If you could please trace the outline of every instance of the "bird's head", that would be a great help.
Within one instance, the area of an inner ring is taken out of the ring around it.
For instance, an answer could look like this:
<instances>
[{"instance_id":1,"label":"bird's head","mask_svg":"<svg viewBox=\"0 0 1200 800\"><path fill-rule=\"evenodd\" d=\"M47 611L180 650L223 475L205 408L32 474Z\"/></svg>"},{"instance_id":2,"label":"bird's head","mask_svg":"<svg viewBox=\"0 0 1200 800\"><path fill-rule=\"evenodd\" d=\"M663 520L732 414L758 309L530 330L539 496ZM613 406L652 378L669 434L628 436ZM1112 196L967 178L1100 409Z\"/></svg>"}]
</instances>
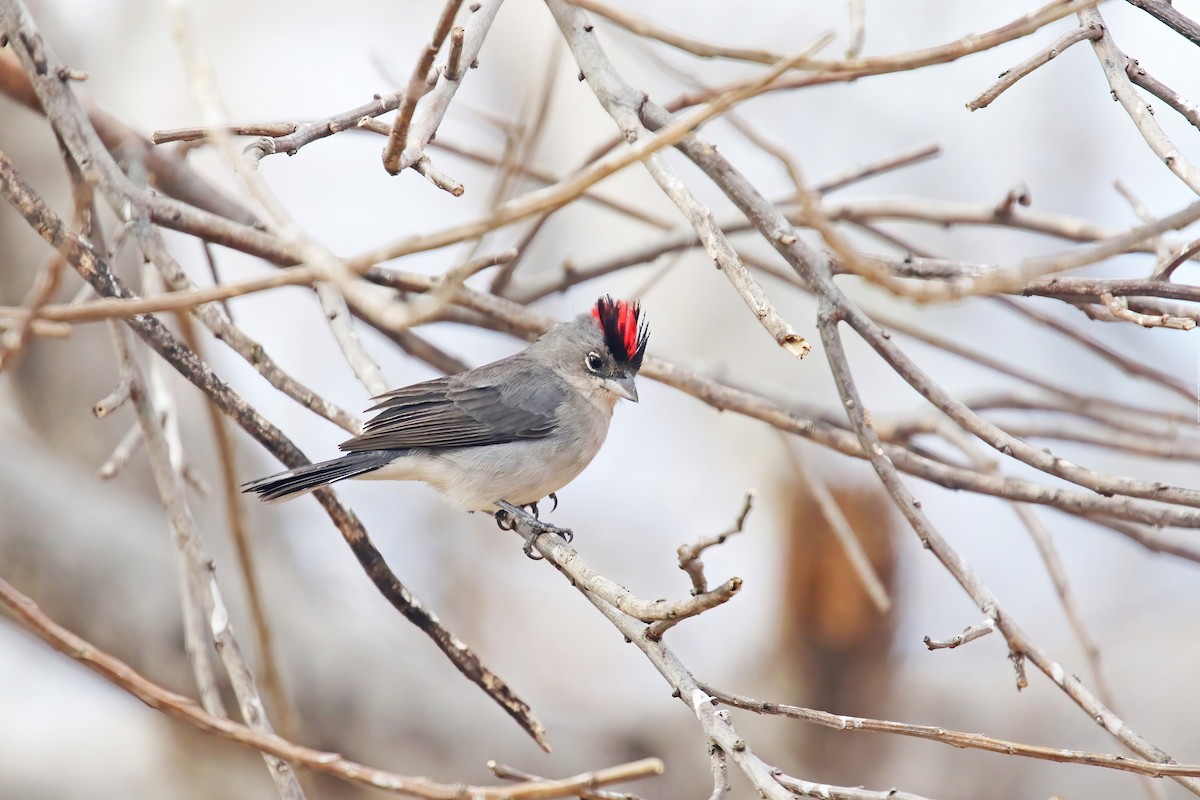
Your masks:
<instances>
[{"instance_id":1,"label":"bird's head","mask_svg":"<svg viewBox=\"0 0 1200 800\"><path fill-rule=\"evenodd\" d=\"M649 327L642 318L639 304L602 296L592 309L553 329L538 343L546 346L561 373L571 383L611 404L619 397L637 402L638 396L634 379L640 369L649 335Z\"/></svg>"}]
</instances>

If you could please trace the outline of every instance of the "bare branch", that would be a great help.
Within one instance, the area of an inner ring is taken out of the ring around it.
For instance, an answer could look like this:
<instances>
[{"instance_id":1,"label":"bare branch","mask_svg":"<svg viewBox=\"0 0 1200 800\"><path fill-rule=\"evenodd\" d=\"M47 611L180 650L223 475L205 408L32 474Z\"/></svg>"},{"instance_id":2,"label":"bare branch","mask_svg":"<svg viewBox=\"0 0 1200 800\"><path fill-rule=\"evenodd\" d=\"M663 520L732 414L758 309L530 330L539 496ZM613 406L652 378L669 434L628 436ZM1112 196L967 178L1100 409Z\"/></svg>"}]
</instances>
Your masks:
<instances>
[{"instance_id":1,"label":"bare branch","mask_svg":"<svg viewBox=\"0 0 1200 800\"><path fill-rule=\"evenodd\" d=\"M761 714L776 715L820 725L827 728L848 733L863 731L890 733L933 741L959 748L979 749L997 753L1062 763L1071 763L1137 773L1153 777L1162 777L1171 775L1200 776L1200 765L1165 764L1129 758L1121 755L1095 753L1026 744L937 727L835 714L819 710L758 700L726 692L706 684L701 684L703 689L723 704Z\"/></svg>"},{"instance_id":2,"label":"bare branch","mask_svg":"<svg viewBox=\"0 0 1200 800\"><path fill-rule=\"evenodd\" d=\"M1101 37L1092 40L1093 48L1115 97L1120 102L1151 149L1168 168L1195 193L1200 194L1200 170L1190 163L1170 140L1155 120L1152 110L1134 89L1127 70L1129 59L1116 45L1098 10L1094 8L1088 8L1077 12L1081 25L1101 28L1104 32Z\"/></svg>"},{"instance_id":3,"label":"bare branch","mask_svg":"<svg viewBox=\"0 0 1200 800\"><path fill-rule=\"evenodd\" d=\"M205 732L317 772L333 776L348 783L430 800L455 800L464 796L493 800L527 800L575 796L581 788L663 774L663 763L657 759L647 759L558 781L538 781L501 787L438 784L423 778L414 778L391 773L348 760L339 754L315 750L207 713L194 702L149 680L131 667L60 626L44 614L33 601L0 578L0 602L17 616L28 629L56 650L74 659L113 684L129 692L146 705Z\"/></svg>"},{"instance_id":4,"label":"bare branch","mask_svg":"<svg viewBox=\"0 0 1200 800\"><path fill-rule=\"evenodd\" d=\"M1132 5L1146 12L1191 41L1194 44L1200 46L1200 25L1174 8L1171 0L1126 0Z\"/></svg>"},{"instance_id":5,"label":"bare branch","mask_svg":"<svg viewBox=\"0 0 1200 800\"><path fill-rule=\"evenodd\" d=\"M1081 26L1062 35L1049 47L1000 74L998 81L965 105L969 111L975 111L987 107L1005 91L1037 68L1048 63L1070 46L1086 39L1093 40L1103 35L1103 28L1091 26Z\"/></svg>"},{"instance_id":6,"label":"bare branch","mask_svg":"<svg viewBox=\"0 0 1200 800\"><path fill-rule=\"evenodd\" d=\"M929 650L944 649L953 649L982 637L995 631L996 627L995 619L989 618L981 623L967 628L960 634L946 640L934 640L926 635L923 640Z\"/></svg>"},{"instance_id":7,"label":"bare branch","mask_svg":"<svg viewBox=\"0 0 1200 800\"><path fill-rule=\"evenodd\" d=\"M414 164L424 155L424 148L433 137L461 83L461 71L456 73L446 70L436 77L436 86L430 87L427 81L434 60L450 30L462 0L448 0L430 43L415 67L383 154L384 167L392 176ZM490 27L503 0L483 0L472 4L472 10L465 26L459 56L460 63L474 64ZM427 95L421 115L414 118L417 102Z\"/></svg>"},{"instance_id":8,"label":"bare branch","mask_svg":"<svg viewBox=\"0 0 1200 800\"><path fill-rule=\"evenodd\" d=\"M148 386L134 360L132 334L123 326L110 322L124 379L130 383L132 401L142 429L159 493L174 530L175 543L182 557L184 581L190 592L190 599L198 601L212 640L229 676L243 718L248 726L267 736L273 733L254 680L232 631L226 606L216 580L214 563L205 551L188 505L181 475L173 459L160 417L151 400ZM292 770L280 759L263 754L280 797L302 800L305 796ZM211 674L203 667L196 672L202 694L210 698L211 712L220 709ZM197 650L198 643L192 642L193 664L205 663L205 657Z\"/></svg>"}]
</instances>

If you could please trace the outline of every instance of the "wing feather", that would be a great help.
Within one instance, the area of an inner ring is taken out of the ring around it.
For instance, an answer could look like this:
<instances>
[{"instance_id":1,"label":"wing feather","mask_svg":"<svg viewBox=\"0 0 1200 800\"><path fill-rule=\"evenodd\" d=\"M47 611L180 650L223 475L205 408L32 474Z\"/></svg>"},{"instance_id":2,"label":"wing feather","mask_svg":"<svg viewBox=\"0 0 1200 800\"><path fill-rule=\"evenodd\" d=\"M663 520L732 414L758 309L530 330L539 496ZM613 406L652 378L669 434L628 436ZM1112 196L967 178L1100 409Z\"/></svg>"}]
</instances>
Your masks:
<instances>
[{"instance_id":1,"label":"wing feather","mask_svg":"<svg viewBox=\"0 0 1200 800\"><path fill-rule=\"evenodd\" d=\"M456 375L416 384L381 395L370 410L380 412L365 424L364 433L340 444L342 451L422 448L437 449L481 446L549 436L557 425L556 411L566 395L566 385L548 370L510 359Z\"/></svg>"}]
</instances>

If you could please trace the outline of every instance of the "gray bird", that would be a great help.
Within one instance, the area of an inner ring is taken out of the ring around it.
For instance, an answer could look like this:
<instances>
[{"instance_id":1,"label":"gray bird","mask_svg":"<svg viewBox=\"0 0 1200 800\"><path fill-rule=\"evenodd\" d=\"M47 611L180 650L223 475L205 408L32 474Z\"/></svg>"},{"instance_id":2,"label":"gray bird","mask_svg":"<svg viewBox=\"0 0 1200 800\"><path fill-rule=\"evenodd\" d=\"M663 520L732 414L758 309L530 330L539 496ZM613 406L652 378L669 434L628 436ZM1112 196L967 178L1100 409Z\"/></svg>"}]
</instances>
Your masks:
<instances>
[{"instance_id":1,"label":"gray bird","mask_svg":"<svg viewBox=\"0 0 1200 800\"><path fill-rule=\"evenodd\" d=\"M538 501L555 493L576 477L594 458L606 438L614 406L620 397L637 402L636 380L650 333L637 304L604 297L589 311L554 327L524 350L512 356L466 371L381 394L370 411L379 412L365 424L364 432L338 446L346 455L256 480L242 487L270 503L287 500L331 483L350 478L424 481L442 494L449 503L464 510L491 512L503 526L506 519L498 501L536 510ZM532 536L525 550L531 554Z\"/></svg>"}]
</instances>

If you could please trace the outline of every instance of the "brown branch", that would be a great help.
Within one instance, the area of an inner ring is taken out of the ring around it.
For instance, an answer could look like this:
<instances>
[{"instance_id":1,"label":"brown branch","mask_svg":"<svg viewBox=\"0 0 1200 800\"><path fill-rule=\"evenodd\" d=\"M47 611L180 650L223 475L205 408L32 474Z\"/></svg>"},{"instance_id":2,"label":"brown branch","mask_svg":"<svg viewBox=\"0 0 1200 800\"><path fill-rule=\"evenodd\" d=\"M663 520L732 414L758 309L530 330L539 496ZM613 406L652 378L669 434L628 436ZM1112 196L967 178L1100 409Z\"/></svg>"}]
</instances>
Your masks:
<instances>
[{"instance_id":1,"label":"brown branch","mask_svg":"<svg viewBox=\"0 0 1200 800\"><path fill-rule=\"evenodd\" d=\"M573 793L584 800L642 800L638 796L628 793L594 789L589 787L619 782L625 779L619 777L623 772L629 774L631 779L645 777L645 771L648 765L657 766L660 770L656 774L662 774L662 762L657 759L643 759L642 761L634 762L594 773L586 773L567 780L576 784ZM497 778L521 781L529 783L536 782L555 783L546 778L493 761L489 761L486 766ZM609 780L600 781L593 777L602 775Z\"/></svg>"},{"instance_id":2,"label":"brown branch","mask_svg":"<svg viewBox=\"0 0 1200 800\"><path fill-rule=\"evenodd\" d=\"M866 77L912 70L932 65L949 63L973 54L991 49L1031 34L1054 21L1097 4L1098 0L1054 0L1041 8L998 28L979 34L972 34L942 45L886 56L874 56L838 61L810 60L804 65L813 72L796 76L786 76L776 81L768 91L783 91L832 83L856 81ZM709 99L713 94L724 91L724 87L715 87L705 90L684 94L662 105L667 111L675 112Z\"/></svg>"},{"instance_id":3,"label":"brown branch","mask_svg":"<svg viewBox=\"0 0 1200 800\"><path fill-rule=\"evenodd\" d=\"M403 776L351 761L336 753L315 750L207 713L192 700L154 683L130 666L57 624L43 613L33 601L0 578L0 601L33 633L53 648L82 664L106 680L130 693L146 705L207 733L316 772L329 775L351 784L429 800L458 800L464 796L486 800L524 800L577 796L577 790L662 774L664 765L657 759L646 759L561 780L538 781L498 787L435 783L426 779Z\"/></svg>"},{"instance_id":4,"label":"brown branch","mask_svg":"<svg viewBox=\"0 0 1200 800\"><path fill-rule=\"evenodd\" d=\"M1154 118L1153 112L1134 88L1127 71L1129 59L1116 45L1099 11L1093 7L1077 12L1081 25L1103 28L1104 32L1100 38L1092 40L1092 46L1114 96L1126 111L1140 134L1157 157L1184 183L1194 192L1200 194L1200 170L1185 158L1183 154L1167 136Z\"/></svg>"},{"instance_id":5,"label":"brown branch","mask_svg":"<svg viewBox=\"0 0 1200 800\"><path fill-rule=\"evenodd\" d=\"M946 640L934 640L928 635L923 638L924 643L930 651L941 649L953 649L982 637L995 631L996 627L994 619L988 618L983 622L967 628L960 634Z\"/></svg>"},{"instance_id":6,"label":"brown branch","mask_svg":"<svg viewBox=\"0 0 1200 800\"><path fill-rule=\"evenodd\" d=\"M1061 52L1080 41L1097 38L1103 35L1103 31L1100 27L1081 26L1062 35L1050 46L1002 73L993 85L966 104L967 110L974 111L987 107L1003 93L1021 79L1058 56Z\"/></svg>"},{"instance_id":7,"label":"brown branch","mask_svg":"<svg viewBox=\"0 0 1200 800\"><path fill-rule=\"evenodd\" d=\"M1126 72L1130 80L1136 85L1148 91L1170 106L1184 117L1193 126L1200 129L1200 106L1185 99L1169 87L1149 74L1136 60L1131 58L1126 64Z\"/></svg>"},{"instance_id":8,"label":"brown branch","mask_svg":"<svg viewBox=\"0 0 1200 800\"><path fill-rule=\"evenodd\" d=\"M555 185L520 196L499 206L485 217L426 234L416 235L363 253L348 262L347 267L354 272L403 256L434 249L473 238L511 223L563 205L579 196L596 182L677 143L689 135L692 130L737 104L761 93L773 78L788 68L794 59L786 59L781 63L751 79L738 83L703 107L661 128L655 135L641 138L626 148L598 160Z\"/></svg>"},{"instance_id":9,"label":"brown branch","mask_svg":"<svg viewBox=\"0 0 1200 800\"><path fill-rule=\"evenodd\" d=\"M1194 44L1200 46L1200 25L1177 10L1170 0L1126 0L1132 5L1146 12L1181 35L1189 39Z\"/></svg>"},{"instance_id":10,"label":"brown branch","mask_svg":"<svg viewBox=\"0 0 1200 800\"><path fill-rule=\"evenodd\" d=\"M394 110L400 106L406 96L404 92L396 92L385 95L378 95L370 102L316 121L303 123L255 124L236 126L229 132L235 135L259 135L263 136L245 148L244 155L254 164L269 155L280 153L295 155L305 145L347 130L354 130L362 119L376 117ZM192 141L210 138L211 132L205 128L188 128L176 130L155 132L152 139L156 144L179 140Z\"/></svg>"},{"instance_id":11,"label":"brown branch","mask_svg":"<svg viewBox=\"0 0 1200 800\"><path fill-rule=\"evenodd\" d=\"M66 258L56 252L39 272L33 285L28 292L19 316L14 327L0 335L0 372L13 367L38 329L40 320L40 312L49 302L61 284L62 275L67 264ZM75 229L79 230L79 218L80 210L77 204ZM86 185L79 181L75 188ZM90 192L88 202L90 206Z\"/></svg>"},{"instance_id":12,"label":"brown branch","mask_svg":"<svg viewBox=\"0 0 1200 800\"><path fill-rule=\"evenodd\" d=\"M448 0L435 26L433 35L414 67L383 153L383 162L386 170L393 175L400 173L400 157L408 141L409 130L417 103L430 89L429 76L433 63L453 23L463 0Z\"/></svg>"},{"instance_id":13,"label":"brown branch","mask_svg":"<svg viewBox=\"0 0 1200 800\"><path fill-rule=\"evenodd\" d=\"M393 176L423 158L425 146L434 136L461 82L461 73L456 77L447 69L439 76L430 72L433 62L447 35L461 4L461 0L447 0L446 6L436 26L433 37L415 67L383 153L384 168ZM464 29L463 43L459 60L473 66L502 0L484 0L472 4L471 12ZM428 94L421 117L414 119L417 102ZM436 82L432 87L428 82L431 77Z\"/></svg>"},{"instance_id":14,"label":"brown branch","mask_svg":"<svg viewBox=\"0 0 1200 800\"><path fill-rule=\"evenodd\" d=\"M981 734L961 732L938 727L834 714L819 710L758 700L723 691L707 684L701 684L704 690L723 704L760 714L781 716L820 725L835 730L850 733L864 731L887 733L929 740L958 748L978 749L1002 754L1055 762L1099 767L1157 777L1175 775L1200 777L1200 765L1163 764L1115 755L1040 746L993 738Z\"/></svg>"},{"instance_id":15,"label":"brown branch","mask_svg":"<svg viewBox=\"0 0 1200 800\"><path fill-rule=\"evenodd\" d=\"M246 147L245 156L255 162L272 153L284 152L293 155L304 145L346 130L359 130L387 136L391 128L373 118L396 109L404 93L379 96L372 102L315 122L245 123L230 125L227 130L230 135L245 136L261 136L265 138ZM664 230L673 227L670 223L619 199L604 197L592 189L583 194L584 199L607 207L616 212ZM438 137L427 145L475 163L498 167L500 159L480 152L476 149L455 144L444 137ZM213 131L203 126L156 131L152 138L156 144L178 141L193 142L204 141L212 137ZM561 178L533 165L516 165L522 175L545 185L557 183Z\"/></svg>"},{"instance_id":16,"label":"brown branch","mask_svg":"<svg viewBox=\"0 0 1200 800\"><path fill-rule=\"evenodd\" d=\"M1104 475L1068 462L1061 458L1020 441L975 414L933 381L910 359L859 309L851 304L832 282L832 267L793 235L784 215L764 198L713 149L689 139L679 145L680 150L701 165L763 230L779 252L793 264L802 278L816 289L820 284L840 300L838 310L854 328L912 387L966 430L1001 452L1044 472L1104 494L1117 494L1200 507L1200 493L1188 488L1165 486L1159 482L1149 482ZM642 106L643 116L661 126L672 119L670 114L648 102ZM828 279L814 275L818 263L831 274ZM1188 212L1200 216L1199 201L1188 208ZM1170 224L1181 222L1176 217Z\"/></svg>"},{"instance_id":17,"label":"brown branch","mask_svg":"<svg viewBox=\"0 0 1200 800\"><path fill-rule=\"evenodd\" d=\"M653 39L701 58L721 58L769 65L774 64L784 58L784 54L763 50L735 48L703 42L667 29L646 18L627 13L597 0L566 0L572 5L598 15L640 37ZM807 67L807 62L796 63L797 68Z\"/></svg>"},{"instance_id":18,"label":"brown branch","mask_svg":"<svg viewBox=\"0 0 1200 800\"><path fill-rule=\"evenodd\" d=\"M196 627L188 645L202 695L213 698L207 710L218 711L220 703L206 657L198 639L206 629L228 675L243 719L249 727L265 735L274 733L254 680L233 631L225 602L217 581L214 562L207 553L190 510L179 466L183 454L173 451L156 404L151 397L152 387L142 374L133 354L134 335L125 327L111 322L111 329L123 378L130 383L131 399L143 433L156 486L173 529L175 545L181 557L185 613L195 625L189 625L185 618L185 631ZM282 760L264 753L264 758L277 790L284 800L304 800L305 796L292 769Z\"/></svg>"},{"instance_id":19,"label":"brown branch","mask_svg":"<svg viewBox=\"0 0 1200 800\"><path fill-rule=\"evenodd\" d=\"M874 162L870 162L850 168L822 182L816 184L811 188L819 194L827 194L861 181L902 168L941 156L944 150L938 142L917 147Z\"/></svg>"},{"instance_id":20,"label":"brown branch","mask_svg":"<svg viewBox=\"0 0 1200 800\"><path fill-rule=\"evenodd\" d=\"M1099 298L1114 317L1146 328L1161 327L1187 331L1196 327L1195 319L1188 317L1175 316L1168 314L1158 314L1152 315L1131 310L1128 298L1116 298L1112 293L1104 292Z\"/></svg>"}]
</instances>

